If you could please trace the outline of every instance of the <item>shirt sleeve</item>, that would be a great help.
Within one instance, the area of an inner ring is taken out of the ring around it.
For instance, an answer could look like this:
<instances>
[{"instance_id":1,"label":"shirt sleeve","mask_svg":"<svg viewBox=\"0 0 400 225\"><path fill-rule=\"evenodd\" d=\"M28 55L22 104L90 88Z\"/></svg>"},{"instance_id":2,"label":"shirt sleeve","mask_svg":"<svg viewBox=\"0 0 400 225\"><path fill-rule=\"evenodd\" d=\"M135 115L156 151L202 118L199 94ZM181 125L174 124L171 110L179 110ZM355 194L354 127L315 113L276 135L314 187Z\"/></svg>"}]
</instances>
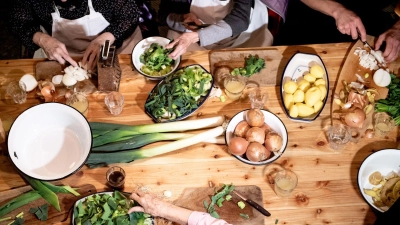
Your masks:
<instances>
[{"instance_id":1,"label":"shirt sleeve","mask_svg":"<svg viewBox=\"0 0 400 225\"><path fill-rule=\"evenodd\" d=\"M232 36L236 36L238 35L247 29L250 23L250 19L251 9L253 5L254 0L235 0L234 3L233 7L231 11L223 20L231 27L232 31ZM264 15L267 16L269 15Z\"/></svg>"},{"instance_id":2,"label":"shirt sleeve","mask_svg":"<svg viewBox=\"0 0 400 225\"><path fill-rule=\"evenodd\" d=\"M190 214L188 221L188 225L232 225L221 219L217 219L212 217L210 214L202 212L197 212L195 211Z\"/></svg>"}]
</instances>

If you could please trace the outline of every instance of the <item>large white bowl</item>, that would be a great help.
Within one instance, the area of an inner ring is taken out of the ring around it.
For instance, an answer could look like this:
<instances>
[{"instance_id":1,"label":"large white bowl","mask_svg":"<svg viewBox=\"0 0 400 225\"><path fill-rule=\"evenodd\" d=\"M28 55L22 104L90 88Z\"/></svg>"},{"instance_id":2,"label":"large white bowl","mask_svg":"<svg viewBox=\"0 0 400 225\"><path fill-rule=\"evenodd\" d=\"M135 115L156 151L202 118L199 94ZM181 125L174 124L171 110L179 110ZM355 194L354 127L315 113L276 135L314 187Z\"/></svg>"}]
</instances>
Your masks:
<instances>
[{"instance_id":1,"label":"large white bowl","mask_svg":"<svg viewBox=\"0 0 400 225\"><path fill-rule=\"evenodd\" d=\"M133 49L131 57L132 57L132 62L136 70L143 75L148 78L152 80L161 80L163 79L170 74L171 74L175 71L176 71L179 66L181 61L181 57L175 60L175 64L172 70L168 73L162 76L152 76L143 72L141 69L144 64L140 62L140 57L144 52L144 51L148 49L152 43L157 43L162 46L166 46L171 40L167 38L163 37L153 36L155 37L149 37L144 39L137 43Z\"/></svg>"},{"instance_id":2,"label":"large white bowl","mask_svg":"<svg viewBox=\"0 0 400 225\"><path fill-rule=\"evenodd\" d=\"M273 156L268 159L263 161L258 162L254 162L247 159L247 158L236 155L232 155L239 160L245 163L252 165L264 165L269 164L273 162L279 158L284 152L287 146L288 142L288 135L287 130L284 124L281 119L274 114L270 112L265 110L260 110L264 113L264 118L265 123L271 127L274 131L282 137L282 146L278 153L279 154L270 154ZM246 114L248 110L243 110L232 117L227 126L225 134L225 140L227 145L234 136L234 131L238 123L246 119Z\"/></svg>"},{"instance_id":3,"label":"large white bowl","mask_svg":"<svg viewBox=\"0 0 400 225\"><path fill-rule=\"evenodd\" d=\"M400 149L383 149L372 154L367 157L362 163L358 172L357 179L359 190L366 202L372 207L381 212L385 212L388 208L380 208L374 205L373 202L372 197L364 193L364 189L371 189L376 186L369 183L368 177L374 172L379 171L384 177L391 172L396 172L394 173L400 174Z\"/></svg>"},{"instance_id":4,"label":"large white bowl","mask_svg":"<svg viewBox=\"0 0 400 225\"><path fill-rule=\"evenodd\" d=\"M84 116L78 111L70 106L59 103L46 103L34 106L26 110L16 118L9 131L8 144L8 151L12 161L19 171L31 177L37 179L46 181L62 179L78 171L85 163L89 155L92 144L92 133L88 122Z\"/></svg>"}]
</instances>

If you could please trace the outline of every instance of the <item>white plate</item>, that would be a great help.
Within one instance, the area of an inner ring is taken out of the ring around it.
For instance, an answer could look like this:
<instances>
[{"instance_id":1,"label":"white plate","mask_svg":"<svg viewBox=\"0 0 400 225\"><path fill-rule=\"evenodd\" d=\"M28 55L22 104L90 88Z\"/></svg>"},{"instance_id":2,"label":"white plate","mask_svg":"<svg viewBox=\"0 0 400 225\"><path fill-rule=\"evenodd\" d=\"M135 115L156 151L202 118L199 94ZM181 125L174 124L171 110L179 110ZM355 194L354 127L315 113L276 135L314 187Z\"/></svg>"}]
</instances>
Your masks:
<instances>
[{"instance_id":1,"label":"white plate","mask_svg":"<svg viewBox=\"0 0 400 225\"><path fill-rule=\"evenodd\" d=\"M140 57L144 52L144 51L148 49L152 43L157 43L162 46L166 46L171 40L167 38L163 37L153 36L155 37L149 37L138 42L133 49L131 57L132 58L132 62L136 70L142 74L143 75L152 80L160 80L172 73L179 67L181 61L181 57L175 60L175 64L171 72L162 76L157 77L148 75L141 71L141 69L144 64L140 62Z\"/></svg>"},{"instance_id":2,"label":"white plate","mask_svg":"<svg viewBox=\"0 0 400 225\"><path fill-rule=\"evenodd\" d=\"M329 88L329 84L328 73L324 64L322 60L319 56L315 54L303 53L295 53L289 61L285 68L281 81L281 97L282 105L284 106L283 98L284 94L283 85L287 80L291 80L296 81L302 79L303 76L309 69L315 63L319 64L323 69L324 67L325 74L323 78L326 82L327 95L323 101L323 105L319 112L313 114L307 117L301 117L295 118L290 116L288 109L284 108L286 114L290 120L298 122L304 122L308 123L314 121L319 115L322 111L326 104L328 98Z\"/></svg>"},{"instance_id":3,"label":"white plate","mask_svg":"<svg viewBox=\"0 0 400 225\"><path fill-rule=\"evenodd\" d=\"M384 177L391 172L396 172L394 173L400 174L400 149L384 149L376 152L368 156L362 163L358 172L357 179L359 190L366 202L372 207L381 212L385 212L388 208L380 208L374 205L373 202L372 197L364 193L364 189L370 189L377 186L370 184L368 179L370 175L374 172L379 171Z\"/></svg>"}]
</instances>

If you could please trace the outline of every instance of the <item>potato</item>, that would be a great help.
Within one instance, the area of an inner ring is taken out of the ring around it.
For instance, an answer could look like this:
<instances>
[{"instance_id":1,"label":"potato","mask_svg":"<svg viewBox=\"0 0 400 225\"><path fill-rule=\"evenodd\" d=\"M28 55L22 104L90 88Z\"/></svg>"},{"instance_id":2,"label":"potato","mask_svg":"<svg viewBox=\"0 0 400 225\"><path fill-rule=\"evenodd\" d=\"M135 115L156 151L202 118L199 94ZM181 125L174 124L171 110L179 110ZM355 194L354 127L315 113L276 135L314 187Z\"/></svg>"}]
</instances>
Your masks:
<instances>
[{"instance_id":1,"label":"potato","mask_svg":"<svg viewBox=\"0 0 400 225\"><path fill-rule=\"evenodd\" d=\"M296 91L298 86L297 83L291 80L288 81L284 84L283 89L286 93L292 94Z\"/></svg>"},{"instance_id":2,"label":"potato","mask_svg":"<svg viewBox=\"0 0 400 225\"><path fill-rule=\"evenodd\" d=\"M314 111L315 113L319 112L321 109L323 105L323 102L320 100L319 100L313 105Z\"/></svg>"},{"instance_id":3,"label":"potato","mask_svg":"<svg viewBox=\"0 0 400 225\"><path fill-rule=\"evenodd\" d=\"M296 90L293 95L293 98L294 102L303 102L305 97L305 95L303 91L301 90Z\"/></svg>"},{"instance_id":4,"label":"potato","mask_svg":"<svg viewBox=\"0 0 400 225\"><path fill-rule=\"evenodd\" d=\"M311 83L314 83L316 81L316 77L315 77L309 73L308 73L304 75L304 79Z\"/></svg>"},{"instance_id":5,"label":"potato","mask_svg":"<svg viewBox=\"0 0 400 225\"><path fill-rule=\"evenodd\" d=\"M316 78L322 78L325 73L324 69L318 64L314 64L310 69L310 73Z\"/></svg>"},{"instance_id":6,"label":"potato","mask_svg":"<svg viewBox=\"0 0 400 225\"><path fill-rule=\"evenodd\" d=\"M311 107L306 105L307 104L301 103L297 103L296 105L298 109L298 115L301 117L305 117L309 116L314 113L314 108Z\"/></svg>"},{"instance_id":7,"label":"potato","mask_svg":"<svg viewBox=\"0 0 400 225\"><path fill-rule=\"evenodd\" d=\"M316 102L320 100L321 96L321 92L319 88L317 87L312 87L305 93L305 97L304 100L306 105L310 107L312 107Z\"/></svg>"},{"instance_id":8,"label":"potato","mask_svg":"<svg viewBox=\"0 0 400 225\"><path fill-rule=\"evenodd\" d=\"M298 85L298 89L303 91L304 92L305 92L309 89L311 85L307 80L303 79L304 80L300 80L297 85Z\"/></svg>"},{"instance_id":9,"label":"potato","mask_svg":"<svg viewBox=\"0 0 400 225\"><path fill-rule=\"evenodd\" d=\"M325 86L326 85L326 81L324 79L320 78L321 79L316 79L315 83L314 81L314 86L323 85Z\"/></svg>"},{"instance_id":10,"label":"potato","mask_svg":"<svg viewBox=\"0 0 400 225\"><path fill-rule=\"evenodd\" d=\"M295 118L298 117L298 109L297 105L291 105L290 109L289 110L289 114L290 116Z\"/></svg>"},{"instance_id":11,"label":"potato","mask_svg":"<svg viewBox=\"0 0 400 225\"><path fill-rule=\"evenodd\" d=\"M323 101L325 98L327 94L327 90L325 85L318 85L317 87L319 88L321 92L321 96L320 100Z\"/></svg>"},{"instance_id":12,"label":"potato","mask_svg":"<svg viewBox=\"0 0 400 225\"><path fill-rule=\"evenodd\" d=\"M294 96L292 94L286 93L284 96L284 104L286 108L286 109L290 109L291 105L295 104L294 103Z\"/></svg>"}]
</instances>

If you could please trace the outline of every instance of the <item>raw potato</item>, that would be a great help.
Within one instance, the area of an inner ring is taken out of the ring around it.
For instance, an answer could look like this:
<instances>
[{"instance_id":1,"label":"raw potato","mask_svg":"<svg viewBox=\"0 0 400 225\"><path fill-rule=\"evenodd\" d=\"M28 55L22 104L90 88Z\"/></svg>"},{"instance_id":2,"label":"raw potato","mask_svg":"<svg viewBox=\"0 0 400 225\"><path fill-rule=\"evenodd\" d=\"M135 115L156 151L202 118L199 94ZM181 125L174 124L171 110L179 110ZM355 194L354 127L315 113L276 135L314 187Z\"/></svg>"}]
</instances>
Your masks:
<instances>
[{"instance_id":1,"label":"raw potato","mask_svg":"<svg viewBox=\"0 0 400 225\"><path fill-rule=\"evenodd\" d=\"M315 103L320 100L321 96L321 92L319 88L317 87L311 87L305 94L305 98L304 100L307 106L311 107L314 106Z\"/></svg>"},{"instance_id":2,"label":"raw potato","mask_svg":"<svg viewBox=\"0 0 400 225\"><path fill-rule=\"evenodd\" d=\"M322 85L326 86L326 81L325 80L321 78L322 79L318 79L314 82L314 86L317 86Z\"/></svg>"},{"instance_id":3,"label":"raw potato","mask_svg":"<svg viewBox=\"0 0 400 225\"><path fill-rule=\"evenodd\" d=\"M305 75L304 74L304 79L311 83L314 83L316 81L316 77L315 77L309 73Z\"/></svg>"},{"instance_id":4,"label":"raw potato","mask_svg":"<svg viewBox=\"0 0 400 225\"><path fill-rule=\"evenodd\" d=\"M314 64L310 69L310 73L316 78L322 78L325 73L324 69L318 64Z\"/></svg>"},{"instance_id":5,"label":"raw potato","mask_svg":"<svg viewBox=\"0 0 400 225\"><path fill-rule=\"evenodd\" d=\"M306 105L307 104L301 103L296 103L296 104L298 108L298 115L301 117L306 117L312 115L314 112L314 108L311 107Z\"/></svg>"},{"instance_id":6,"label":"raw potato","mask_svg":"<svg viewBox=\"0 0 400 225\"><path fill-rule=\"evenodd\" d=\"M297 105L293 105L290 107L289 114L290 116L294 118L298 117L299 114Z\"/></svg>"},{"instance_id":7,"label":"raw potato","mask_svg":"<svg viewBox=\"0 0 400 225\"><path fill-rule=\"evenodd\" d=\"M314 111L315 113L319 112L322 108L323 104L324 103L320 100L319 100L313 105Z\"/></svg>"},{"instance_id":8,"label":"raw potato","mask_svg":"<svg viewBox=\"0 0 400 225\"><path fill-rule=\"evenodd\" d=\"M293 94L297 89L297 85L298 87L297 83L291 80L288 81L284 84L283 89L286 93Z\"/></svg>"},{"instance_id":9,"label":"raw potato","mask_svg":"<svg viewBox=\"0 0 400 225\"><path fill-rule=\"evenodd\" d=\"M325 85L319 84L321 85L316 86L320 89L321 93L321 97L320 99L322 102L325 98L327 94L327 90Z\"/></svg>"},{"instance_id":10,"label":"raw potato","mask_svg":"<svg viewBox=\"0 0 400 225\"><path fill-rule=\"evenodd\" d=\"M299 81L298 85L298 89L303 91L304 92L305 92L309 89L311 85L310 84L307 80L302 80L300 81Z\"/></svg>"},{"instance_id":11,"label":"raw potato","mask_svg":"<svg viewBox=\"0 0 400 225\"><path fill-rule=\"evenodd\" d=\"M290 108L294 103L294 96L292 94L286 93L284 96L284 104L286 108L286 109L290 109Z\"/></svg>"},{"instance_id":12,"label":"raw potato","mask_svg":"<svg viewBox=\"0 0 400 225\"><path fill-rule=\"evenodd\" d=\"M305 97L305 95L303 91L301 90L296 90L293 95L293 98L294 102L303 102Z\"/></svg>"}]
</instances>

